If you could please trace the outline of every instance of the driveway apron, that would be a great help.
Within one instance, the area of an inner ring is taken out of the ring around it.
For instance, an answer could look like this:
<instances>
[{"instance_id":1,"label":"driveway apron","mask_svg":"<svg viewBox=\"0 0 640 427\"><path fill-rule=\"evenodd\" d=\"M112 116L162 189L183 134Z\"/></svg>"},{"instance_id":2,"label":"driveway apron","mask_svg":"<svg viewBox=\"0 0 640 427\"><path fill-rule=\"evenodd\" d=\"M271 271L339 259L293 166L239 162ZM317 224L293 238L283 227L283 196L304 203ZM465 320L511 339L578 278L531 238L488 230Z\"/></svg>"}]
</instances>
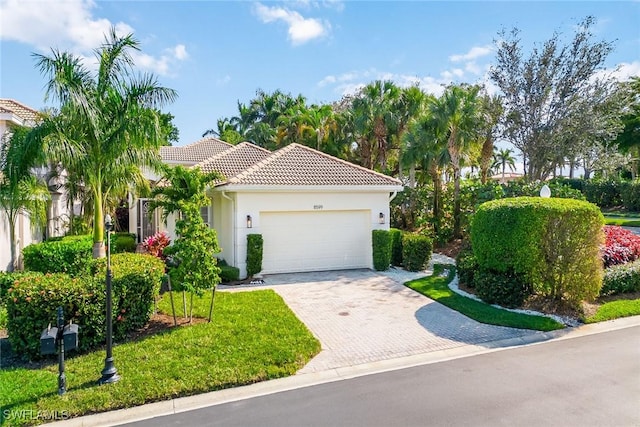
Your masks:
<instances>
[{"instance_id":1,"label":"driveway apron","mask_svg":"<svg viewBox=\"0 0 640 427\"><path fill-rule=\"evenodd\" d=\"M392 278L369 270L338 271L269 275L264 278L265 285L250 288L271 288L279 294L298 317L320 341L322 346L321 352L297 373L315 372L469 345L481 345L487 342L524 336L536 332L525 330L482 324L444 306L406 287Z\"/></svg>"}]
</instances>

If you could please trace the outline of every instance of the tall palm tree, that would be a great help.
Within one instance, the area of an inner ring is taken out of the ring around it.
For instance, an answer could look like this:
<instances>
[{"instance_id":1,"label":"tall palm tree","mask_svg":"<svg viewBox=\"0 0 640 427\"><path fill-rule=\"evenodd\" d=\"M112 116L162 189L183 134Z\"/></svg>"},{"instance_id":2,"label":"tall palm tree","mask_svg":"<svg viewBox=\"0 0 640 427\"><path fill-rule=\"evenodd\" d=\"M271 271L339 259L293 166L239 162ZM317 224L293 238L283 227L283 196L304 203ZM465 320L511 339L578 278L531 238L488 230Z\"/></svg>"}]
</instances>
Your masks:
<instances>
[{"instance_id":1,"label":"tall palm tree","mask_svg":"<svg viewBox=\"0 0 640 427\"><path fill-rule=\"evenodd\" d=\"M28 143L29 129L24 127L14 127L3 139L0 143L0 207L7 217L9 228L11 266L10 271L18 268L17 244L15 231L19 215L27 215L33 228L46 226L47 217L47 204L50 199L50 195L47 185L31 173L31 169L41 161L39 154L31 151Z\"/></svg>"},{"instance_id":2,"label":"tall palm tree","mask_svg":"<svg viewBox=\"0 0 640 427\"><path fill-rule=\"evenodd\" d=\"M489 170L491 169L494 150L494 141L496 136L498 124L504 111L501 98L496 95L492 95L484 94L480 99L481 113L483 121L480 132L480 137L482 145L479 162L481 183L485 184L488 180Z\"/></svg>"},{"instance_id":3,"label":"tall palm tree","mask_svg":"<svg viewBox=\"0 0 640 427\"><path fill-rule=\"evenodd\" d=\"M118 36L112 27L102 46L95 51L98 62L98 72L89 71L80 57L53 49L51 56L34 54L41 72L48 77L46 97L59 100L61 106L59 114L46 119L41 126L42 133L47 134L39 140L51 158L81 175L81 180L92 196L94 257L104 257L104 205L111 193L119 192L131 182L143 182L140 167L157 165L159 161L158 148L165 143L167 135L163 132L158 108L176 99L176 91L160 86L153 74L135 74L130 50L139 50L139 43L132 35Z\"/></svg>"},{"instance_id":4,"label":"tall palm tree","mask_svg":"<svg viewBox=\"0 0 640 427\"><path fill-rule=\"evenodd\" d=\"M502 177L502 182L505 183L505 171L507 166L509 166L510 170L513 171L515 170L515 158L512 156L513 150L509 149L498 149L494 154L495 164L501 169Z\"/></svg>"},{"instance_id":5,"label":"tall palm tree","mask_svg":"<svg viewBox=\"0 0 640 427\"><path fill-rule=\"evenodd\" d=\"M460 237L461 230L460 219L461 214L460 199L460 185L462 161L471 144L477 140L478 118L478 100L477 95L479 90L478 86L458 86L454 85L446 88L442 96L430 104L430 113L440 133L447 133L447 146L453 171L454 187L454 227L453 231L454 237Z\"/></svg>"}]
</instances>

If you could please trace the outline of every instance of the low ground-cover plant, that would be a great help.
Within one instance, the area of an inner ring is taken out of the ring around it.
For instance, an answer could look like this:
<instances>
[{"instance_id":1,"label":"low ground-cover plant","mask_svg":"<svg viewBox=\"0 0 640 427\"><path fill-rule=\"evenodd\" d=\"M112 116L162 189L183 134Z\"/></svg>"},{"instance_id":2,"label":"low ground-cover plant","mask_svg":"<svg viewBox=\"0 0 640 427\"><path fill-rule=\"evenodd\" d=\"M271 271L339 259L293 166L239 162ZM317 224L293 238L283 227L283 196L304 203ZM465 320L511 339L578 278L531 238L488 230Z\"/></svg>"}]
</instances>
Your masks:
<instances>
[{"instance_id":1,"label":"low ground-cover plant","mask_svg":"<svg viewBox=\"0 0 640 427\"><path fill-rule=\"evenodd\" d=\"M562 329L563 325L548 317L530 315L503 310L473 299L462 296L452 291L448 286L455 276L455 267L435 264L433 275L405 283L406 286L426 296L481 323L527 329L546 331ZM448 274L442 275L445 268Z\"/></svg>"},{"instance_id":2,"label":"low ground-cover plant","mask_svg":"<svg viewBox=\"0 0 640 427\"><path fill-rule=\"evenodd\" d=\"M130 341L114 347L113 353L121 380L108 386L99 386L95 383L104 362L104 350L72 358L66 365L67 394L61 398L57 394L57 364L52 364L40 369L27 369L21 368L0 370L0 393L3 408L9 408L13 411L65 411L70 417L134 406L152 402L228 388L292 375L320 351L320 343L296 317L277 294L270 290L248 292L218 292L213 322L177 328L136 341ZM202 317L208 316L211 295L207 294L201 298L195 297L195 315ZM0 423L7 426L25 425L26 418L6 418L0 410ZM161 309L167 313L171 312L168 294L159 304Z\"/></svg>"},{"instance_id":3,"label":"low ground-cover plant","mask_svg":"<svg viewBox=\"0 0 640 427\"><path fill-rule=\"evenodd\" d=\"M640 292L640 260L630 263L612 266L605 270L603 280L603 285L599 295L603 296L613 295L623 293Z\"/></svg>"},{"instance_id":4,"label":"low ground-cover plant","mask_svg":"<svg viewBox=\"0 0 640 427\"><path fill-rule=\"evenodd\" d=\"M615 265L623 264L634 261L640 257L640 237L621 227L617 226L603 226L605 237L605 243L601 250L602 259L605 267L609 267Z\"/></svg>"}]
</instances>

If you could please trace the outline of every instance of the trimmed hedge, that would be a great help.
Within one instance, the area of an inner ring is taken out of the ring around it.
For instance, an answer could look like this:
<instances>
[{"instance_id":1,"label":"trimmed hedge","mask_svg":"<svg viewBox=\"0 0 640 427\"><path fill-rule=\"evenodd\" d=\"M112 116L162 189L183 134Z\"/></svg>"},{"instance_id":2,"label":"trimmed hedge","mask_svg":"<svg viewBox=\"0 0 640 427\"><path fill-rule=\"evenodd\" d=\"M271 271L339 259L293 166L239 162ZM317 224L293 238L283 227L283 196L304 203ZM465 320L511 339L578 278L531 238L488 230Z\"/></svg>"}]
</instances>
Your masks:
<instances>
[{"instance_id":1,"label":"trimmed hedge","mask_svg":"<svg viewBox=\"0 0 640 427\"><path fill-rule=\"evenodd\" d=\"M112 235L111 240L113 244L112 253L121 253L126 252L131 253L135 253L137 248L137 244L135 238L130 235L130 233L123 234L117 233L119 234Z\"/></svg>"},{"instance_id":2,"label":"trimmed hedge","mask_svg":"<svg viewBox=\"0 0 640 427\"><path fill-rule=\"evenodd\" d=\"M401 230L394 228L390 228L389 231L391 243L391 265L398 266L402 266L402 237L403 233Z\"/></svg>"},{"instance_id":3,"label":"trimmed hedge","mask_svg":"<svg viewBox=\"0 0 640 427\"><path fill-rule=\"evenodd\" d=\"M8 291L6 308L8 313L7 329L9 338L13 351L26 359L40 359L40 333L49 324L56 325L57 307L62 306L66 323L70 320L79 325L79 351L83 352L96 347L104 343L105 333L105 280L87 276L80 278L74 278L62 273L48 274L36 273L36 275L19 277ZM114 315L117 310L114 304Z\"/></svg>"},{"instance_id":4,"label":"trimmed hedge","mask_svg":"<svg viewBox=\"0 0 640 427\"><path fill-rule=\"evenodd\" d=\"M73 236L71 237L66 237L61 240L47 241L27 246L22 250L25 270L34 271L45 273L65 273L72 276L76 276L88 273L93 260L92 249L93 244L90 236Z\"/></svg>"},{"instance_id":5,"label":"trimmed hedge","mask_svg":"<svg viewBox=\"0 0 640 427\"><path fill-rule=\"evenodd\" d=\"M372 243L373 265L375 270L380 271L384 271L388 269L391 263L391 237L388 230L372 230Z\"/></svg>"},{"instance_id":6,"label":"trimmed hedge","mask_svg":"<svg viewBox=\"0 0 640 427\"><path fill-rule=\"evenodd\" d=\"M55 325L57 307L62 305L67 323L71 319L80 326L79 352L85 352L104 344L105 336L105 293L106 259L95 260L91 270L96 274L73 278L64 273L46 274L33 272L19 276L7 292L6 303L9 320L7 325L9 340L15 352L30 360L39 358L39 339L41 331L50 323ZM145 325L149 320L164 272L164 263L155 257L139 254L116 254L111 257L113 296L114 337L119 340L125 337L129 332Z\"/></svg>"},{"instance_id":7,"label":"trimmed hedge","mask_svg":"<svg viewBox=\"0 0 640 427\"><path fill-rule=\"evenodd\" d=\"M600 291L600 295L603 296L634 292L640 292L640 260L631 263L613 266L604 270L603 287Z\"/></svg>"},{"instance_id":8,"label":"trimmed hedge","mask_svg":"<svg viewBox=\"0 0 640 427\"><path fill-rule=\"evenodd\" d=\"M429 259L430 259L433 247L432 240L425 236L414 234L404 234L402 241L403 265L406 270L411 271L420 271L424 269Z\"/></svg>"},{"instance_id":9,"label":"trimmed hedge","mask_svg":"<svg viewBox=\"0 0 640 427\"><path fill-rule=\"evenodd\" d=\"M226 265L217 264L220 269L220 275L221 283L227 283L237 281L239 280L239 268L234 267Z\"/></svg>"},{"instance_id":10,"label":"trimmed hedge","mask_svg":"<svg viewBox=\"0 0 640 427\"><path fill-rule=\"evenodd\" d=\"M620 195L623 205L627 210L631 211L636 212L640 211L640 182L636 181L632 182L623 182L620 187Z\"/></svg>"},{"instance_id":11,"label":"trimmed hedge","mask_svg":"<svg viewBox=\"0 0 640 427\"><path fill-rule=\"evenodd\" d=\"M602 282L602 263L599 256L600 246L603 242L602 227L604 220L598 207L588 202L570 199L522 197L490 201L480 206L475 214L471 229L472 246L480 267L500 273L514 274L520 278L537 293L557 300L564 299L573 305L583 300L591 300L598 295Z\"/></svg>"},{"instance_id":12,"label":"trimmed hedge","mask_svg":"<svg viewBox=\"0 0 640 427\"><path fill-rule=\"evenodd\" d=\"M585 180L583 186L583 192L587 200L588 201L597 205L603 208L607 208L619 206L622 204L622 199L621 195L622 183L618 181L606 180Z\"/></svg>"},{"instance_id":13,"label":"trimmed hedge","mask_svg":"<svg viewBox=\"0 0 640 427\"><path fill-rule=\"evenodd\" d=\"M521 307L526 298L532 294L532 289L513 273L502 273L483 269L479 269L473 276L473 285L478 296L484 301L490 304L497 304L509 308Z\"/></svg>"},{"instance_id":14,"label":"trimmed hedge","mask_svg":"<svg viewBox=\"0 0 640 427\"><path fill-rule=\"evenodd\" d=\"M252 277L254 275L258 273L262 270L263 250L263 238L261 234L247 234L247 255L246 259L247 267L247 273L248 277Z\"/></svg>"}]
</instances>

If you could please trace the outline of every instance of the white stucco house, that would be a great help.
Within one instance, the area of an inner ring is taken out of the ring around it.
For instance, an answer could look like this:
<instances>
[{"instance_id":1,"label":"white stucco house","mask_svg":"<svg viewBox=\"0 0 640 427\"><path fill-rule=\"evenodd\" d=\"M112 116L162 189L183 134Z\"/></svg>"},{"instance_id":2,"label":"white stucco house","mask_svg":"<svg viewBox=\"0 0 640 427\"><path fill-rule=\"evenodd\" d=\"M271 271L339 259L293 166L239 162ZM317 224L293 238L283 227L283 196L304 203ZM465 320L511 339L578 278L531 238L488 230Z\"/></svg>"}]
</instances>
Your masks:
<instances>
[{"instance_id":1,"label":"white stucco house","mask_svg":"<svg viewBox=\"0 0 640 427\"><path fill-rule=\"evenodd\" d=\"M34 229L27 214L19 215L16 224L16 238L17 254L21 253L22 249L32 243L41 241L44 236L54 236L63 235L66 229L65 222L65 214L67 210L67 201L57 182L48 182L51 196L51 202L47 213L48 221L46 230ZM32 127L37 123L39 112L13 99L0 99L0 144L10 139L11 126L23 126ZM9 225L5 212L0 209L0 272L10 268L10 248ZM48 171L46 168L37 168L32 171L40 178L45 179Z\"/></svg>"},{"instance_id":2,"label":"white stucco house","mask_svg":"<svg viewBox=\"0 0 640 427\"><path fill-rule=\"evenodd\" d=\"M205 172L216 171L225 176L209 189L211 205L203 210L203 217L217 232L222 252L218 255L229 264L239 268L241 277L246 277L246 259L247 235L252 233L261 234L264 241L262 274L361 268L372 268L372 253L371 230L389 228L389 201L403 188L399 180L350 163L302 145L291 144L274 152L268 151L246 142L234 146L213 138L207 138L183 147L162 147L160 155L166 163L200 167ZM150 216L144 216L146 200L136 200L131 204L130 230L143 238L158 230L165 230L175 239L174 221L170 217L166 225L161 223L157 212Z\"/></svg>"}]
</instances>

